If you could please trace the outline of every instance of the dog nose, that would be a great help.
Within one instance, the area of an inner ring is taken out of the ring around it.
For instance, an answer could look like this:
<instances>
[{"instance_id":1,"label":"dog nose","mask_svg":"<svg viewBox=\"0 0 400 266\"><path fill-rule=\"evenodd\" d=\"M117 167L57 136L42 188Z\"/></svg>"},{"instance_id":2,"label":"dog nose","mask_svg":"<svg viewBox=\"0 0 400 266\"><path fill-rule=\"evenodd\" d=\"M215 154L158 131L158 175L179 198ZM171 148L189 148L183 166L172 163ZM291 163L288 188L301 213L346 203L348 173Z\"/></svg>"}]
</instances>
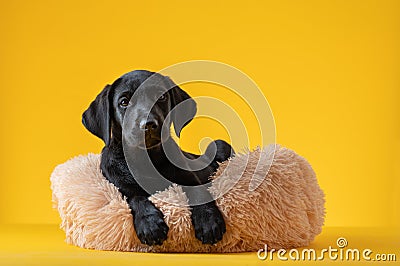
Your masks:
<instances>
[{"instance_id":1,"label":"dog nose","mask_svg":"<svg viewBox=\"0 0 400 266\"><path fill-rule=\"evenodd\" d=\"M158 128L158 124L157 120L153 119L149 119L151 120L142 120L140 123L140 129L147 131L152 131L157 129Z\"/></svg>"}]
</instances>

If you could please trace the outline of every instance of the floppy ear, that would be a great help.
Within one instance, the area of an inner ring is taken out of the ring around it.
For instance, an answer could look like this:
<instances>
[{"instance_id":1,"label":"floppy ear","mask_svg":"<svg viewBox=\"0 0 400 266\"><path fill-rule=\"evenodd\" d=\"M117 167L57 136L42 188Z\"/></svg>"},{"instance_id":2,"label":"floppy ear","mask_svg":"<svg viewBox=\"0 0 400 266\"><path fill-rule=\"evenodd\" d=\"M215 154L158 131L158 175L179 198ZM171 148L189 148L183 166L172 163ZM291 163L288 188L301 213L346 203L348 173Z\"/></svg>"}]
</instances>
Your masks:
<instances>
[{"instance_id":1,"label":"floppy ear","mask_svg":"<svg viewBox=\"0 0 400 266\"><path fill-rule=\"evenodd\" d=\"M173 110L170 116L174 125L174 129L177 136L180 137L181 130L193 119L197 111L196 102L184 91L178 86L175 86L170 90L172 98L171 105L171 109L178 105L182 102L182 106L178 107L179 110Z\"/></svg>"},{"instance_id":2,"label":"floppy ear","mask_svg":"<svg viewBox=\"0 0 400 266\"><path fill-rule=\"evenodd\" d=\"M112 86L106 84L106 86L90 105L88 109L83 113L82 118L82 122L86 129L93 134L103 140L106 145L109 145L110 138L111 132L111 113L112 109L110 106L111 90Z\"/></svg>"}]
</instances>

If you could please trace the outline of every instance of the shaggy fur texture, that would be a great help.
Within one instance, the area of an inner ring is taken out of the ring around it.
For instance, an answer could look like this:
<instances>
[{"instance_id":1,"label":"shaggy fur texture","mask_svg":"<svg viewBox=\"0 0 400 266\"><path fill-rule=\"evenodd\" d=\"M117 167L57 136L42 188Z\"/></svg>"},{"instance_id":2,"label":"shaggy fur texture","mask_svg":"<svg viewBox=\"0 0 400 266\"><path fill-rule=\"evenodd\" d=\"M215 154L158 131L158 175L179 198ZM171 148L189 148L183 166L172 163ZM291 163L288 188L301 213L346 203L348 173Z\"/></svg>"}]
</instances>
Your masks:
<instances>
[{"instance_id":1,"label":"shaggy fur texture","mask_svg":"<svg viewBox=\"0 0 400 266\"><path fill-rule=\"evenodd\" d=\"M100 156L93 154L76 157L56 167L51 176L51 185L54 205L58 210L62 221L61 228L65 230L67 243L86 248L105 250L153 252L233 252L256 251L268 244L268 248L292 248L306 246L320 233L324 220L324 194L319 186L312 168L306 160L291 150L277 146L275 151L271 146L237 156L221 164L214 178L210 191L216 195L231 188L227 193L218 198L216 202L223 214L226 222L227 230L222 240L215 245L204 245L195 238L190 216L190 209L187 205L187 199L181 187L174 186L151 197L151 201L164 213L166 223L169 227L168 238L161 246L148 246L140 243L134 231L130 209L118 190L104 178L99 169ZM262 180L261 184L253 191L248 190L251 178ZM271 164L273 160L267 176L258 174Z\"/></svg>"}]
</instances>

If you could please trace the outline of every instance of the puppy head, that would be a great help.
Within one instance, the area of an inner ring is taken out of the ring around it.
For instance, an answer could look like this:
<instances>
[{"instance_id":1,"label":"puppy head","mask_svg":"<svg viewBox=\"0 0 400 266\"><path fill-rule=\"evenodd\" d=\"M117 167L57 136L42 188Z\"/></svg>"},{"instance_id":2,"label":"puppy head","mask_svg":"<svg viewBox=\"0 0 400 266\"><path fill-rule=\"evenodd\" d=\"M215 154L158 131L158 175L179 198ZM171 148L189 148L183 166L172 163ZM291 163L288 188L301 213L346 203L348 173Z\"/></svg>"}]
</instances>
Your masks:
<instances>
[{"instance_id":1,"label":"puppy head","mask_svg":"<svg viewBox=\"0 0 400 266\"><path fill-rule=\"evenodd\" d=\"M83 124L90 132L103 140L107 146L110 144L111 139L122 141L122 127L127 111L129 111L127 124L132 135L130 145L144 147L148 149L158 146L162 142L161 137L161 130L163 126L169 128L173 122L176 134L179 138L181 130L194 118L196 111L196 104L193 99L170 79L160 74L143 70L137 70L126 74L119 78L111 85L107 85L103 90L90 105L88 109L83 113L82 120ZM173 108L180 104L184 105L179 110ZM170 119L166 119L170 112Z\"/></svg>"}]
</instances>

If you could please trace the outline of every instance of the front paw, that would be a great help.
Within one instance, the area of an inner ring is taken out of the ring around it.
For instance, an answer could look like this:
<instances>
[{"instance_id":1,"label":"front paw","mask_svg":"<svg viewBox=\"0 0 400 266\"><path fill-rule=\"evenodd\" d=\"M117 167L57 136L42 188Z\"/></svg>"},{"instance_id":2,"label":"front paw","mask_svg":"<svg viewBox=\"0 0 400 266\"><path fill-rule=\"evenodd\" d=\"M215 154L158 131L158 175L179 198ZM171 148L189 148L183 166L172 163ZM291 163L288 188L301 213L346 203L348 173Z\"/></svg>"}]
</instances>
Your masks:
<instances>
[{"instance_id":1,"label":"front paw","mask_svg":"<svg viewBox=\"0 0 400 266\"><path fill-rule=\"evenodd\" d=\"M158 210L155 212L149 213L136 216L134 222L136 233L141 243L149 245L162 245L163 241L167 239L167 236L169 228L168 227L163 219L163 214Z\"/></svg>"},{"instance_id":2,"label":"front paw","mask_svg":"<svg viewBox=\"0 0 400 266\"><path fill-rule=\"evenodd\" d=\"M194 227L195 233L195 237L200 240L204 244L214 244L221 240L222 240L223 235L226 231L226 226L222 215L218 208L215 205L211 206L207 206L201 205L203 206L197 206L193 207L192 212L192 220Z\"/></svg>"}]
</instances>

